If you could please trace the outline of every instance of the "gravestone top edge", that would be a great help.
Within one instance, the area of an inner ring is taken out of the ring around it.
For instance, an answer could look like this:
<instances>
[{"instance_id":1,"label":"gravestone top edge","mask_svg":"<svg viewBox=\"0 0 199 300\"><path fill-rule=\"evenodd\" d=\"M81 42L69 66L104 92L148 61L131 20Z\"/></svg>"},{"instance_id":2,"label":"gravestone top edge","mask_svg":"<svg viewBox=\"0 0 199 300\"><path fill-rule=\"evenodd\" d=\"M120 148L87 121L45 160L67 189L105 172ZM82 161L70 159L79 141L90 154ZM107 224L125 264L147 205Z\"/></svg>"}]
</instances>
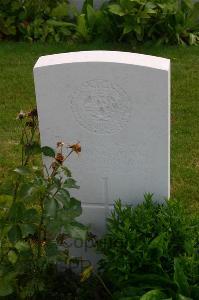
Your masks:
<instances>
[{"instance_id":1,"label":"gravestone top edge","mask_svg":"<svg viewBox=\"0 0 199 300\"><path fill-rule=\"evenodd\" d=\"M57 65L61 64L80 63L95 62L114 63L131 65L147 67L161 70L170 71L170 59L148 55L141 54L128 52L114 51L107 51L95 50L93 51L83 51L63 53L50 55L42 56L38 59L34 67L34 71L39 68Z\"/></svg>"}]
</instances>

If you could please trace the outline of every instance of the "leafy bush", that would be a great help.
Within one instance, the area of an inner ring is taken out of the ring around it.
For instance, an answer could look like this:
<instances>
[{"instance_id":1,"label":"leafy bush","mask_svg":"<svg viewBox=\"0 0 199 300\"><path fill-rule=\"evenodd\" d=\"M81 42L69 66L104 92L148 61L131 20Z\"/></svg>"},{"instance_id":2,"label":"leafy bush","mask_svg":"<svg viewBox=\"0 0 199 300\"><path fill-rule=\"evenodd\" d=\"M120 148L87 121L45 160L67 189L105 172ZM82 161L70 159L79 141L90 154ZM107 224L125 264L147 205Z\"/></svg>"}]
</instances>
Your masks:
<instances>
[{"instance_id":1,"label":"leafy bush","mask_svg":"<svg viewBox=\"0 0 199 300\"><path fill-rule=\"evenodd\" d=\"M127 40L128 41L137 41L144 42L150 40L160 43L181 44L197 44L199 41L199 7L197 3L193 8L193 4L191 0L184 0L180 1L170 0L165 1L157 0L146 1L144 0L115 0L117 1L112 1L108 7L110 17L112 17L118 32L118 38Z\"/></svg>"},{"instance_id":2,"label":"leafy bush","mask_svg":"<svg viewBox=\"0 0 199 300\"><path fill-rule=\"evenodd\" d=\"M64 242L69 238L85 239L87 231L86 227L75 220L82 213L80 201L70 196L69 189L78 187L69 170L63 163L74 152L78 153L82 150L79 143L67 147L71 150L66 156L63 152L63 143L58 141L56 153L53 149L46 146L41 148L38 139L38 129L37 110L34 109L28 113L21 112L18 116L19 121L22 127L21 146L21 165L16 168L13 173L13 177L9 178L10 183L5 185L4 192L1 196L0 237L0 297L4 297L12 294L11 299L14 297L18 299L36 299L36 295L47 293L49 286L49 271L53 276L56 272L58 263L68 264L72 261L69 255L68 245ZM41 153L46 156L51 157L52 163L49 169L46 167L46 175L43 174L43 170L36 166L34 156Z\"/></svg>"},{"instance_id":3,"label":"leafy bush","mask_svg":"<svg viewBox=\"0 0 199 300\"><path fill-rule=\"evenodd\" d=\"M93 0L85 0L82 10L80 12L76 9L75 5L69 4L67 0L46 0L42 1L36 0L5 0L1 3L0 14L0 39L8 39L38 41L77 41L82 40L86 42L97 39L112 41L141 42L152 41L160 43L181 44L195 44L199 43L199 3L192 4L192 0L184 0L180 1L174 0L153 0L149 1L143 0L119 0L105 1L99 9L94 9L93 4Z\"/></svg>"},{"instance_id":4,"label":"leafy bush","mask_svg":"<svg viewBox=\"0 0 199 300\"><path fill-rule=\"evenodd\" d=\"M111 18L109 17L107 9L107 2L103 3L99 9L94 9L93 4L93 0L85 0L84 4L80 13L76 10L72 10L75 18L76 28L76 32L74 37L79 41L89 41L97 39L102 39L100 40L108 41L113 40L117 38L117 33Z\"/></svg>"},{"instance_id":5,"label":"leafy bush","mask_svg":"<svg viewBox=\"0 0 199 300\"><path fill-rule=\"evenodd\" d=\"M100 265L105 281L109 283L113 291L117 291L114 295L116 299L165 299L171 297L171 299L186 299L185 296L194 299L198 299L196 295L199 295L199 259L197 235L196 233L199 228L199 220L195 221L191 223L179 202L170 200L163 205L152 202L152 195L146 195L144 203L135 207L129 206L122 207L121 201L117 201L113 211L107 223L107 232L102 240L99 241L98 248L103 255Z\"/></svg>"},{"instance_id":6,"label":"leafy bush","mask_svg":"<svg viewBox=\"0 0 199 300\"><path fill-rule=\"evenodd\" d=\"M49 0L40 1L38 0L13 0L6 0L1 3L0 14L0 39L9 38L7 39L13 38L16 40L43 41L57 41L57 42L70 39L75 28L75 24L69 22L70 6L66 0L55 0L57 1Z\"/></svg>"}]
</instances>

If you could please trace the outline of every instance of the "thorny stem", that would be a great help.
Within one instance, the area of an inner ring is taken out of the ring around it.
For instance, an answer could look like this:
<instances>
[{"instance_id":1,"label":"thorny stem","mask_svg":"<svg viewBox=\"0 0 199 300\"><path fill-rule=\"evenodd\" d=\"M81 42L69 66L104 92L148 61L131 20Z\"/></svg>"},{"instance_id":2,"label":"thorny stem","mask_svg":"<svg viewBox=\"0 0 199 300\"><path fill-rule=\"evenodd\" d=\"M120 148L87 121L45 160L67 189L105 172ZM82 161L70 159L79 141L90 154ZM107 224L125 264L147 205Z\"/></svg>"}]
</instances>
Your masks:
<instances>
[{"instance_id":1,"label":"thorny stem","mask_svg":"<svg viewBox=\"0 0 199 300\"><path fill-rule=\"evenodd\" d=\"M19 181L16 181L15 186L13 197L13 199L12 206L16 200L17 196L17 194L20 183Z\"/></svg>"},{"instance_id":2,"label":"thorny stem","mask_svg":"<svg viewBox=\"0 0 199 300\"><path fill-rule=\"evenodd\" d=\"M45 168L47 176L49 177L49 174L48 169L44 163L43 167Z\"/></svg>"},{"instance_id":3,"label":"thorny stem","mask_svg":"<svg viewBox=\"0 0 199 300\"><path fill-rule=\"evenodd\" d=\"M54 193L52 197L54 198L58 192L59 192L60 188L58 188L55 193Z\"/></svg>"},{"instance_id":4,"label":"thorny stem","mask_svg":"<svg viewBox=\"0 0 199 300\"><path fill-rule=\"evenodd\" d=\"M93 271L93 273L102 285L105 290L110 297L111 295L111 298L113 298L112 294L104 282L100 275ZM82 260L82 262L86 260L82 259L81 262ZM83 267L82 263L81 266ZM91 263L90 266L92 267Z\"/></svg>"},{"instance_id":5,"label":"thorny stem","mask_svg":"<svg viewBox=\"0 0 199 300\"><path fill-rule=\"evenodd\" d=\"M95 274L97 278L100 282L104 288L107 293L112 297L110 298L113 298L111 292L110 291L105 284L101 277L96 273Z\"/></svg>"},{"instance_id":6,"label":"thorny stem","mask_svg":"<svg viewBox=\"0 0 199 300\"><path fill-rule=\"evenodd\" d=\"M32 119L33 121L33 127L31 131L31 136L29 141L27 141L30 145L33 141L37 127L36 125L37 125L34 118ZM28 154L24 163L24 165L25 167L28 163L31 155L29 154Z\"/></svg>"},{"instance_id":7,"label":"thorny stem","mask_svg":"<svg viewBox=\"0 0 199 300\"><path fill-rule=\"evenodd\" d=\"M72 149L69 153L64 159L63 162L71 155L74 150Z\"/></svg>"},{"instance_id":8,"label":"thorny stem","mask_svg":"<svg viewBox=\"0 0 199 300\"><path fill-rule=\"evenodd\" d=\"M32 261L35 267L34 258L34 251L33 251L30 239L28 239L28 242L31 253L32 257Z\"/></svg>"},{"instance_id":9,"label":"thorny stem","mask_svg":"<svg viewBox=\"0 0 199 300\"><path fill-rule=\"evenodd\" d=\"M42 235L41 237L43 228L44 214L44 203L43 203L46 196L45 194L41 199L40 197L40 203L41 213L41 217L39 226L38 235L38 259L41 255L41 245ZM50 177L51 177L51 178L55 176L56 175L56 171L53 175L53 171ZM59 190L60 189L57 189L53 196L54 197L56 195ZM46 167L45 165L45 167L47 171L48 174L48 171Z\"/></svg>"},{"instance_id":10,"label":"thorny stem","mask_svg":"<svg viewBox=\"0 0 199 300\"><path fill-rule=\"evenodd\" d=\"M23 148L24 142L24 134L22 130L22 138L21 139L22 143L21 154L21 158L22 164L23 166L24 158L24 146Z\"/></svg>"},{"instance_id":11,"label":"thorny stem","mask_svg":"<svg viewBox=\"0 0 199 300\"><path fill-rule=\"evenodd\" d=\"M38 259L41 255L41 241L42 235L41 237L43 224L44 216L44 209L43 202L44 198L41 198L40 200L41 216L40 222L38 230Z\"/></svg>"},{"instance_id":12,"label":"thorny stem","mask_svg":"<svg viewBox=\"0 0 199 300\"><path fill-rule=\"evenodd\" d=\"M26 155L28 156L26 158L24 163L24 135L26 136L26 143L32 143L37 127L34 118L33 119L33 128L31 133L31 137L29 141L28 138L25 126L24 127L22 131L22 160L21 162L22 166L26 166L28 163L30 156L31 155ZM20 183L19 181L16 181L13 197L13 201L11 206L13 205L16 200L17 196L17 194Z\"/></svg>"}]
</instances>

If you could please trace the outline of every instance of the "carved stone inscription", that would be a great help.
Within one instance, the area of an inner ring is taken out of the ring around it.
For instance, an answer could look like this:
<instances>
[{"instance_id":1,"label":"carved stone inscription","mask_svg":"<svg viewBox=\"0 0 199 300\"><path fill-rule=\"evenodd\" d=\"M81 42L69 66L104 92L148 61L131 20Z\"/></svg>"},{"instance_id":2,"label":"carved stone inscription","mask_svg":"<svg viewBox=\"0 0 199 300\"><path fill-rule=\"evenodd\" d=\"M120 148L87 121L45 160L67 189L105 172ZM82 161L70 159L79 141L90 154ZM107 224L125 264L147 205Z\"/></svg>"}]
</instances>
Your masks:
<instances>
[{"instance_id":1,"label":"carved stone inscription","mask_svg":"<svg viewBox=\"0 0 199 300\"><path fill-rule=\"evenodd\" d=\"M89 230L98 237L106 231L106 218L110 212L114 201L120 198L123 204L135 204L143 201L143 193L154 193L154 201L162 201L169 197L170 187L170 127L169 123L170 107L170 63L167 59L132 53L112 51L82 51L70 53L65 53L48 56L42 56L35 65L34 74L42 146L49 146L54 148L59 140L69 143L80 141L83 150L78 158L75 154L65 164L71 169L74 177L80 186L80 190L71 190L71 195L81 200L83 210L79 220L86 225L90 225ZM96 252L83 246L70 250L71 255L81 257L85 260L91 261L93 266L97 259ZM48 164L48 158L44 157L44 164Z\"/></svg>"},{"instance_id":2,"label":"carved stone inscription","mask_svg":"<svg viewBox=\"0 0 199 300\"><path fill-rule=\"evenodd\" d=\"M131 103L127 95L123 89L114 83L106 80L97 79L84 82L72 95L71 101L71 105L73 113L76 119L81 126L88 130L97 134L113 134L119 132L127 123L129 119L131 112Z\"/></svg>"}]
</instances>

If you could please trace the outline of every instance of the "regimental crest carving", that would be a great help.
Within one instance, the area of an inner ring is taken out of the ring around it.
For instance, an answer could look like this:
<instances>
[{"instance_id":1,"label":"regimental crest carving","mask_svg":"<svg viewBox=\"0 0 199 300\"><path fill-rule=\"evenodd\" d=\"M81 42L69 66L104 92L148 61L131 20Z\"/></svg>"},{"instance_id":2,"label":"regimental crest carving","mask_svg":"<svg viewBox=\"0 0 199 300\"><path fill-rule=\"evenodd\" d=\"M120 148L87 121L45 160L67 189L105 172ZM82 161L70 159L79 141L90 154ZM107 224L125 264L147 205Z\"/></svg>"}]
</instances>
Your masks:
<instances>
[{"instance_id":1,"label":"regimental crest carving","mask_svg":"<svg viewBox=\"0 0 199 300\"><path fill-rule=\"evenodd\" d=\"M76 119L81 126L90 131L96 134L113 134L119 132L128 122L132 110L131 106L131 102L125 91L120 87L116 84L106 80L98 79L86 81L79 87L73 93L71 97L71 105L72 111Z\"/></svg>"}]
</instances>

